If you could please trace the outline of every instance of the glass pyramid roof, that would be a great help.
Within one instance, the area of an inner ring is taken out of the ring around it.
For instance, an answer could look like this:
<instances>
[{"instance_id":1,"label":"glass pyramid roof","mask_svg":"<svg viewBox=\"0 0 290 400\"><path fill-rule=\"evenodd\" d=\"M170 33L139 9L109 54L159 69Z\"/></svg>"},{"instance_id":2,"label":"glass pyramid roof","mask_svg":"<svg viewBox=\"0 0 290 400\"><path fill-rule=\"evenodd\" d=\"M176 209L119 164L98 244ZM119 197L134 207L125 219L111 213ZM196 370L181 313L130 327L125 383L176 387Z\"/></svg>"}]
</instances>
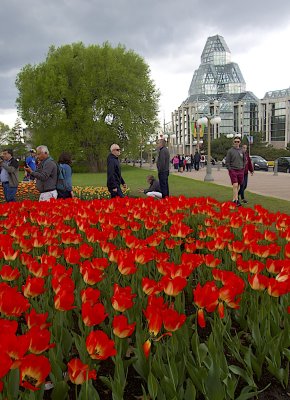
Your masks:
<instances>
[{"instance_id":1,"label":"glass pyramid roof","mask_svg":"<svg viewBox=\"0 0 290 400\"><path fill-rule=\"evenodd\" d=\"M198 69L194 73L188 94L189 96L194 95L210 95L233 94L241 93L246 91L246 84L239 67L238 64L231 62L231 53L223 37L218 35L216 35L208 38L201 56L201 63Z\"/></svg>"}]
</instances>

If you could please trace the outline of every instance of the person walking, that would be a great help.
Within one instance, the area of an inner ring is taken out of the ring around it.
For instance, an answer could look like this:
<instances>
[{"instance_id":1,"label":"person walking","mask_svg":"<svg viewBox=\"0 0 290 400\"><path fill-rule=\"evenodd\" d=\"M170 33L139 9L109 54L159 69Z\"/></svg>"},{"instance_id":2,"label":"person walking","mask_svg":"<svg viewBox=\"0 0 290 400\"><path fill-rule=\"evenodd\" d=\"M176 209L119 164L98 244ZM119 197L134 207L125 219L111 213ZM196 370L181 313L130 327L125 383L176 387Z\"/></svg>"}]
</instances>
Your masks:
<instances>
[{"instance_id":1,"label":"person walking","mask_svg":"<svg viewBox=\"0 0 290 400\"><path fill-rule=\"evenodd\" d=\"M33 177L36 178L36 186L40 194L39 201L50 201L50 199L57 199L57 192L56 188L58 175L58 170L56 162L50 157L48 147L44 145L41 145L36 148L36 154L38 162L36 171L32 171L31 167L24 167L25 171Z\"/></svg>"},{"instance_id":2,"label":"person walking","mask_svg":"<svg viewBox=\"0 0 290 400\"><path fill-rule=\"evenodd\" d=\"M162 198L169 196L169 183L168 185L169 169L170 157L169 152L166 146L166 142L165 139L159 139L157 143L157 147L159 150L157 162L158 176L159 181L160 185L160 189L162 194Z\"/></svg>"},{"instance_id":3,"label":"person walking","mask_svg":"<svg viewBox=\"0 0 290 400\"><path fill-rule=\"evenodd\" d=\"M201 158L201 156L198 150L196 150L196 151L193 158L194 165L194 169L197 171L199 171L200 164Z\"/></svg>"},{"instance_id":4,"label":"person walking","mask_svg":"<svg viewBox=\"0 0 290 400\"><path fill-rule=\"evenodd\" d=\"M125 188L127 187L123 178L121 174L121 170L119 158L121 150L119 144L112 144L110 148L110 153L107 158L107 186L112 198L119 197L125 197L121 189L121 184Z\"/></svg>"},{"instance_id":5,"label":"person walking","mask_svg":"<svg viewBox=\"0 0 290 400\"><path fill-rule=\"evenodd\" d=\"M240 187L238 194L239 198L241 198L241 202L245 204L249 202L245 199L245 197L244 193L247 187L248 181L248 173L250 172L252 176L254 172L254 170L253 165L249 154L247 150L247 144L243 144L242 147L242 149L245 155L245 162L244 175L244 179L242 184Z\"/></svg>"},{"instance_id":6,"label":"person walking","mask_svg":"<svg viewBox=\"0 0 290 400\"><path fill-rule=\"evenodd\" d=\"M238 197L238 192L240 187L243 183L244 178L245 158L246 160L245 154L240 147L241 141L239 137L235 137L233 141L233 147L228 150L226 157L226 166L228 170L232 185L233 189L233 201L236 206L241 206Z\"/></svg>"},{"instance_id":7,"label":"person walking","mask_svg":"<svg viewBox=\"0 0 290 400\"><path fill-rule=\"evenodd\" d=\"M16 195L18 187L18 182L19 164L17 160L13 156L13 149L8 149L3 151L0 160L0 166L1 170L0 177L4 193L4 197L7 202L16 202Z\"/></svg>"},{"instance_id":8,"label":"person walking","mask_svg":"<svg viewBox=\"0 0 290 400\"><path fill-rule=\"evenodd\" d=\"M59 175L62 175L62 179L58 178L57 186L58 198L62 198L64 199L73 197L72 180L72 167L71 169L72 161L71 156L70 154L66 152L62 152L58 160Z\"/></svg>"}]
</instances>

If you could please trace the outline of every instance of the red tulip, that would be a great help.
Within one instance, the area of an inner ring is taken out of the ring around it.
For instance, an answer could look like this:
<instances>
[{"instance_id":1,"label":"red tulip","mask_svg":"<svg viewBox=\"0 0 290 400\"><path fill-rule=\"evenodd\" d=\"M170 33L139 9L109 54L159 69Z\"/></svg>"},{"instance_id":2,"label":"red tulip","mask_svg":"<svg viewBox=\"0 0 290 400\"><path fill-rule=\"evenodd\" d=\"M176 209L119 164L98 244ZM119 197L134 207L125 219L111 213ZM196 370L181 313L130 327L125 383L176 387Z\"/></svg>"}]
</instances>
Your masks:
<instances>
[{"instance_id":1,"label":"red tulip","mask_svg":"<svg viewBox=\"0 0 290 400\"><path fill-rule=\"evenodd\" d=\"M112 324L113 329L113 333L120 338L124 338L129 337L134 333L136 323L130 324L128 324L128 320L126 316L122 315L117 315L119 316L114 316L114 318Z\"/></svg>"},{"instance_id":2,"label":"red tulip","mask_svg":"<svg viewBox=\"0 0 290 400\"><path fill-rule=\"evenodd\" d=\"M18 317L28 309L30 305L28 301L22 294L17 291L17 288L12 288L5 283L0 283L0 312L8 316L13 316Z\"/></svg>"},{"instance_id":3,"label":"red tulip","mask_svg":"<svg viewBox=\"0 0 290 400\"><path fill-rule=\"evenodd\" d=\"M25 297L29 297L33 298L45 292L45 282L43 278L39 278L35 277L33 278L29 276L28 277L25 284L22 286L22 290Z\"/></svg>"},{"instance_id":4,"label":"red tulip","mask_svg":"<svg viewBox=\"0 0 290 400\"><path fill-rule=\"evenodd\" d=\"M48 312L40 314L36 313L35 309L33 308L30 313L25 315L26 322L29 329L30 329L34 326L38 326L40 329L44 329L48 328L51 324L52 323L47 323L48 313Z\"/></svg>"},{"instance_id":5,"label":"red tulip","mask_svg":"<svg viewBox=\"0 0 290 400\"><path fill-rule=\"evenodd\" d=\"M86 326L92 326L97 325L101 323L105 320L108 315L109 314L105 314L105 308L103 304L99 303L93 304L90 302L86 302L82 304L82 317L83 321Z\"/></svg>"},{"instance_id":6,"label":"red tulip","mask_svg":"<svg viewBox=\"0 0 290 400\"><path fill-rule=\"evenodd\" d=\"M79 254L80 254L82 258L91 258L93 251L94 250L92 246L88 245L87 243L84 243L80 245L79 250Z\"/></svg>"},{"instance_id":7,"label":"red tulip","mask_svg":"<svg viewBox=\"0 0 290 400\"><path fill-rule=\"evenodd\" d=\"M187 280L185 278L178 276L172 279L166 276L161 279L160 284L166 294L172 296L176 296L184 289L187 284Z\"/></svg>"},{"instance_id":8,"label":"red tulip","mask_svg":"<svg viewBox=\"0 0 290 400\"><path fill-rule=\"evenodd\" d=\"M40 385L44 382L46 378L49 374L51 370L50 362L47 358L41 355L39 356L33 354L29 354L21 360L19 364L20 374L20 385L30 390L34 391L38 390Z\"/></svg>"},{"instance_id":9,"label":"red tulip","mask_svg":"<svg viewBox=\"0 0 290 400\"><path fill-rule=\"evenodd\" d=\"M90 287L82 290L81 291L81 297L82 303L89 302L92 304L95 304L98 300L100 296L101 292L97 289L94 289Z\"/></svg>"},{"instance_id":10,"label":"red tulip","mask_svg":"<svg viewBox=\"0 0 290 400\"><path fill-rule=\"evenodd\" d=\"M50 344L51 332L46 329L42 329L38 326L33 326L28 332L27 334L30 340L30 342L29 349L31 353L36 354L40 354L45 351L51 348L55 347L55 344Z\"/></svg>"},{"instance_id":11,"label":"red tulip","mask_svg":"<svg viewBox=\"0 0 290 400\"><path fill-rule=\"evenodd\" d=\"M257 290L261 291L266 289L268 287L269 279L269 278L263 275L257 273L257 274L252 275L248 275L248 281L250 285L253 290Z\"/></svg>"},{"instance_id":12,"label":"red tulip","mask_svg":"<svg viewBox=\"0 0 290 400\"><path fill-rule=\"evenodd\" d=\"M115 344L113 340L109 339L109 338L104 332L100 330L95 330L97 331L92 331L88 336L86 340L86 347L89 354L92 359L103 360L107 359L109 357L114 356L118 353L117 352L114 346Z\"/></svg>"},{"instance_id":13,"label":"red tulip","mask_svg":"<svg viewBox=\"0 0 290 400\"><path fill-rule=\"evenodd\" d=\"M56 309L60 311L67 311L76 308L73 304L74 302L74 293L70 291L64 290L59 290L59 291L54 298L54 304Z\"/></svg>"},{"instance_id":14,"label":"red tulip","mask_svg":"<svg viewBox=\"0 0 290 400\"><path fill-rule=\"evenodd\" d=\"M150 354L151 348L151 341L148 339L143 345L143 351L146 358L147 359L148 359Z\"/></svg>"},{"instance_id":15,"label":"red tulip","mask_svg":"<svg viewBox=\"0 0 290 400\"><path fill-rule=\"evenodd\" d=\"M81 360L77 358L74 358L69 361L67 365L68 365L68 375L71 382L77 385L82 384L90 379L94 379L95 380L97 376L96 371L97 370L90 370L88 365L87 364L83 364Z\"/></svg>"},{"instance_id":16,"label":"red tulip","mask_svg":"<svg viewBox=\"0 0 290 400\"><path fill-rule=\"evenodd\" d=\"M171 331L172 332L177 330L180 329L186 320L186 315L184 314L180 314L176 311L170 308L163 312L163 321L164 327L167 331Z\"/></svg>"},{"instance_id":17,"label":"red tulip","mask_svg":"<svg viewBox=\"0 0 290 400\"><path fill-rule=\"evenodd\" d=\"M12 281L17 280L20 276L21 275L18 269L17 268L13 269L12 267L8 265L4 265L1 269L0 274L1 278L5 281Z\"/></svg>"},{"instance_id":18,"label":"red tulip","mask_svg":"<svg viewBox=\"0 0 290 400\"><path fill-rule=\"evenodd\" d=\"M129 286L123 288L117 284L114 284L114 293L111 299L112 304L113 308L117 311L123 312L128 309L129 309L134 305L133 300L136 296L136 294L132 294L132 288Z\"/></svg>"}]
</instances>

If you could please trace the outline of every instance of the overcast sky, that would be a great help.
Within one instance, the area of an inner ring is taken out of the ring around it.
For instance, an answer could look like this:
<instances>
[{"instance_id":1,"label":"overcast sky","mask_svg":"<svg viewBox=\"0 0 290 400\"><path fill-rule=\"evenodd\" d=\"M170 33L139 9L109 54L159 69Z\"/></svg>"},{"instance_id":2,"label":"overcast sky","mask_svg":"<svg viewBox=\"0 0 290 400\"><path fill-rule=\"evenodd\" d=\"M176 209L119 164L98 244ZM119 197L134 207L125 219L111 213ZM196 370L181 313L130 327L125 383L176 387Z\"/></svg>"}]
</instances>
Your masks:
<instances>
[{"instance_id":1,"label":"overcast sky","mask_svg":"<svg viewBox=\"0 0 290 400\"><path fill-rule=\"evenodd\" d=\"M150 66L151 76L161 93L160 108L160 120L170 121L172 112L186 99L193 74L200 64L200 57L207 38L217 34L223 36L232 54L232 61L238 63L247 85L247 90L252 91L257 97L262 98L266 91L289 88L290 84L290 0L245 0L241 1L225 0L96 0L0 0L0 121L13 126L17 116L15 105L17 94L15 86L15 78L20 69L27 64L37 64L45 60L50 45L58 46L82 41L85 45L94 44L101 44L108 41L114 46L120 43L140 54Z\"/></svg>"}]
</instances>

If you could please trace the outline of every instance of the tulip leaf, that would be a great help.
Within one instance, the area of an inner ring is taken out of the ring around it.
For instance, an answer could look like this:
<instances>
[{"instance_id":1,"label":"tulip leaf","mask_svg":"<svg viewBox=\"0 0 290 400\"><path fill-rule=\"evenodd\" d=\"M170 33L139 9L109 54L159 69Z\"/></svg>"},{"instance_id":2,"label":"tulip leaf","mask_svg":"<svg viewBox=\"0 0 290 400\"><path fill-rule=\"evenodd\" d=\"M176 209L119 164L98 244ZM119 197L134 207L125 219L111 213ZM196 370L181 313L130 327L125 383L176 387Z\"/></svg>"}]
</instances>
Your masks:
<instances>
[{"instance_id":1,"label":"tulip leaf","mask_svg":"<svg viewBox=\"0 0 290 400\"><path fill-rule=\"evenodd\" d=\"M110 379L104 376L98 376L99 379L111 390L112 390L112 384Z\"/></svg>"},{"instance_id":2,"label":"tulip leaf","mask_svg":"<svg viewBox=\"0 0 290 400\"><path fill-rule=\"evenodd\" d=\"M208 372L207 380L206 378L205 383L205 387L208 399L223 400L226 398L225 392L225 388L222 384L220 379L221 371L220 367L219 366L216 362L212 362Z\"/></svg>"},{"instance_id":3,"label":"tulip leaf","mask_svg":"<svg viewBox=\"0 0 290 400\"><path fill-rule=\"evenodd\" d=\"M18 399L19 389L19 369L17 368L13 369L11 369L8 376L8 386L7 384L8 390L8 394L9 394L8 398L12 400L17 399Z\"/></svg>"},{"instance_id":4,"label":"tulip leaf","mask_svg":"<svg viewBox=\"0 0 290 400\"><path fill-rule=\"evenodd\" d=\"M190 379L187 379L186 384L186 388L184 396L184 400L195 400L196 398L196 390L194 385Z\"/></svg>"},{"instance_id":5,"label":"tulip leaf","mask_svg":"<svg viewBox=\"0 0 290 400\"><path fill-rule=\"evenodd\" d=\"M81 389L77 398L77 400L90 400L88 399L101 400L97 391L93 386L91 382L84 382L81 387Z\"/></svg>"},{"instance_id":6,"label":"tulip leaf","mask_svg":"<svg viewBox=\"0 0 290 400\"><path fill-rule=\"evenodd\" d=\"M154 400L156 399L158 390L158 382L157 380L151 372L150 371L148 378L148 390L151 397Z\"/></svg>"},{"instance_id":7,"label":"tulip leaf","mask_svg":"<svg viewBox=\"0 0 290 400\"><path fill-rule=\"evenodd\" d=\"M64 381L58 381L55 385L51 395L51 399L54 400L64 399L67 398L69 388L68 384Z\"/></svg>"},{"instance_id":8,"label":"tulip leaf","mask_svg":"<svg viewBox=\"0 0 290 400\"><path fill-rule=\"evenodd\" d=\"M71 349L72 344L73 340L71 333L66 328L62 328L62 348L63 352L66 357L68 356Z\"/></svg>"}]
</instances>

